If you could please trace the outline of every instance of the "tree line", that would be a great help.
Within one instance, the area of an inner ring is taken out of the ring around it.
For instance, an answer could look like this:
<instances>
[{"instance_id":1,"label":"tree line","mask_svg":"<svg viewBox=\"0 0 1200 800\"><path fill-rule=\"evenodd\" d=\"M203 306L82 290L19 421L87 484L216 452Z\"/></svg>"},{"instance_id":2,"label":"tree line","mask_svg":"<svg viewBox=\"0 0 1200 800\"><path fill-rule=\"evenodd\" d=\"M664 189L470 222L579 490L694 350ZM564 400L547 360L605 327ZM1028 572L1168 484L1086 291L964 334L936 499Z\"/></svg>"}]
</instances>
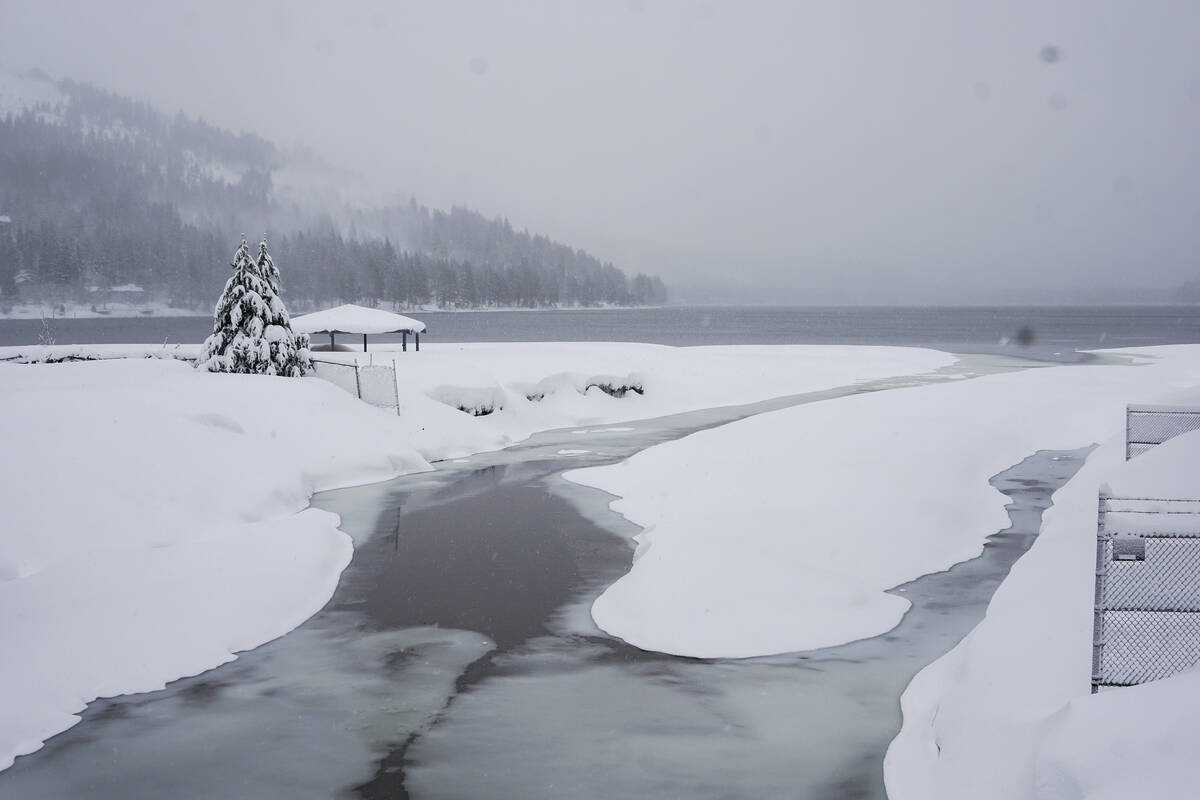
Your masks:
<instances>
[{"instance_id":1,"label":"tree line","mask_svg":"<svg viewBox=\"0 0 1200 800\"><path fill-rule=\"evenodd\" d=\"M233 134L181 114L167 116L152 108L82 84L61 81L55 85L67 100L0 117L0 308L20 301L87 302L93 290L133 283L143 287L146 295L186 309L210 308L229 273L230 256L239 237L269 234L289 303L297 309L345 301L402 308L431 304L447 307L527 307L662 304L667 290L659 278L627 274L587 253L461 207L442 212L411 202L377 209L338 208L316 213L299 213L297 199L279 196L272 176L287 160L271 143L249 134Z\"/></svg>"}]
</instances>

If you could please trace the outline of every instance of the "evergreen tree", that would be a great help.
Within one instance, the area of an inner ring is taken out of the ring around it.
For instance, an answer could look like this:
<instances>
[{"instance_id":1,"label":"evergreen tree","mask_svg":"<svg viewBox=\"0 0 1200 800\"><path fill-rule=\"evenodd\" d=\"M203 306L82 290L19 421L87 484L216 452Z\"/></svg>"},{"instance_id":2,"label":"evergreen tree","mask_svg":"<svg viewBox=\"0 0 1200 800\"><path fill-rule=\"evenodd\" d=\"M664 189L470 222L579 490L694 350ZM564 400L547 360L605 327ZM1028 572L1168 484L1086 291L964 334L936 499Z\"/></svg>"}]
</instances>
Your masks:
<instances>
[{"instance_id":1,"label":"evergreen tree","mask_svg":"<svg viewBox=\"0 0 1200 800\"><path fill-rule=\"evenodd\" d=\"M279 296L279 273L267 251L266 241L261 242L257 263L251 259L244 237L231 264L233 271L216 306L213 333L205 341L197 366L211 371L300 377L312 368L308 335L292 333L289 314Z\"/></svg>"}]
</instances>

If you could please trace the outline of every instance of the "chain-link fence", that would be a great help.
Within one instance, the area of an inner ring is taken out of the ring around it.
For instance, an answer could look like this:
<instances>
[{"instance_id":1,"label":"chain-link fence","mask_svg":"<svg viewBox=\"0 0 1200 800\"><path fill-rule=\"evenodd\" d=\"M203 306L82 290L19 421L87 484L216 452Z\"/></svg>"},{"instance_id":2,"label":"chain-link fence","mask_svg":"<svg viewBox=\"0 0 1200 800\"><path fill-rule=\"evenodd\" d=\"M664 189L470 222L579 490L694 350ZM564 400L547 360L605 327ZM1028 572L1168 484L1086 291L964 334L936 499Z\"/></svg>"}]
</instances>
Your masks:
<instances>
[{"instance_id":1,"label":"chain-link fence","mask_svg":"<svg viewBox=\"0 0 1200 800\"><path fill-rule=\"evenodd\" d=\"M1126 411L1126 460L1130 459L1178 435L1200 429L1200 408L1156 405L1128 405Z\"/></svg>"},{"instance_id":2,"label":"chain-link fence","mask_svg":"<svg viewBox=\"0 0 1200 800\"><path fill-rule=\"evenodd\" d=\"M365 364L337 362L313 359L314 375L330 382L365 402L378 407L399 410L397 375L394 362L387 364Z\"/></svg>"},{"instance_id":3,"label":"chain-link fence","mask_svg":"<svg viewBox=\"0 0 1200 800\"><path fill-rule=\"evenodd\" d=\"M378 407L398 410L398 399L397 376L394 365L369 364L357 366L358 374L359 396L363 401Z\"/></svg>"},{"instance_id":4,"label":"chain-link fence","mask_svg":"<svg viewBox=\"0 0 1200 800\"><path fill-rule=\"evenodd\" d=\"M1092 682L1093 692L1104 686L1127 686L1163 678L1200 663L1200 499L1114 498L1102 492L1099 497L1097 540Z\"/></svg>"}]
</instances>

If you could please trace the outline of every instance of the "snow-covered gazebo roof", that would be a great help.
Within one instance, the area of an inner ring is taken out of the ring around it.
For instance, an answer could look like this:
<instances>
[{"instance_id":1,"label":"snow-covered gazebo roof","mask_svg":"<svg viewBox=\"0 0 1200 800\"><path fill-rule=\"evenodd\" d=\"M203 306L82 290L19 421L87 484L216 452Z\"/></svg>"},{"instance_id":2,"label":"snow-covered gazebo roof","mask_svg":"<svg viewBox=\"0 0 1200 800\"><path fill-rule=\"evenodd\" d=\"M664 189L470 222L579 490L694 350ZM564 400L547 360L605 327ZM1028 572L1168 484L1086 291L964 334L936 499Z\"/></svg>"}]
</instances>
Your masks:
<instances>
[{"instance_id":1,"label":"snow-covered gazebo roof","mask_svg":"<svg viewBox=\"0 0 1200 800\"><path fill-rule=\"evenodd\" d=\"M396 313L350 304L345 304L337 307L291 318L291 328L298 333L330 333L332 343L334 334L362 334L364 338L364 351L366 348L366 334L402 333L418 335L426 330L426 325L421 321Z\"/></svg>"},{"instance_id":2,"label":"snow-covered gazebo roof","mask_svg":"<svg viewBox=\"0 0 1200 800\"><path fill-rule=\"evenodd\" d=\"M426 331L425 323L406 316L381 310L350 304L346 304L337 307L291 318L292 330L298 333L336 333L353 334L418 333Z\"/></svg>"}]
</instances>

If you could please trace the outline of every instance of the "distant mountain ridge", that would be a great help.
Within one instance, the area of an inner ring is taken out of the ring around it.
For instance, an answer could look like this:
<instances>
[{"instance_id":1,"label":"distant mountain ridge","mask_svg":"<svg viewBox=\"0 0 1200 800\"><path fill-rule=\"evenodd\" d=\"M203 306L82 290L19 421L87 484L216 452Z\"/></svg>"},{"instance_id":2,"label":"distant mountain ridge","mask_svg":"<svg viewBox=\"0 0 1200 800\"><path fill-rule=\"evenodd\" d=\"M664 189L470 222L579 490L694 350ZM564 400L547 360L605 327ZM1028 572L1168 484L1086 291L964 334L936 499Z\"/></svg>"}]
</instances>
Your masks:
<instances>
[{"instance_id":1,"label":"distant mountain ridge","mask_svg":"<svg viewBox=\"0 0 1200 800\"><path fill-rule=\"evenodd\" d=\"M18 302L89 302L113 287L132 284L144 288L144 294L180 307L206 309L216 300L239 235L271 235L271 250L282 270L288 303L300 309L339 301L391 305L398 308L434 304L444 307L527 307L662 304L667 292L659 278L626 273L584 252L457 206L446 213L410 202L365 208L347 201L348 175L309 153L286 153L256 134L229 132L181 113L167 115L153 107L83 83L35 74L0 76L0 308Z\"/></svg>"}]
</instances>

